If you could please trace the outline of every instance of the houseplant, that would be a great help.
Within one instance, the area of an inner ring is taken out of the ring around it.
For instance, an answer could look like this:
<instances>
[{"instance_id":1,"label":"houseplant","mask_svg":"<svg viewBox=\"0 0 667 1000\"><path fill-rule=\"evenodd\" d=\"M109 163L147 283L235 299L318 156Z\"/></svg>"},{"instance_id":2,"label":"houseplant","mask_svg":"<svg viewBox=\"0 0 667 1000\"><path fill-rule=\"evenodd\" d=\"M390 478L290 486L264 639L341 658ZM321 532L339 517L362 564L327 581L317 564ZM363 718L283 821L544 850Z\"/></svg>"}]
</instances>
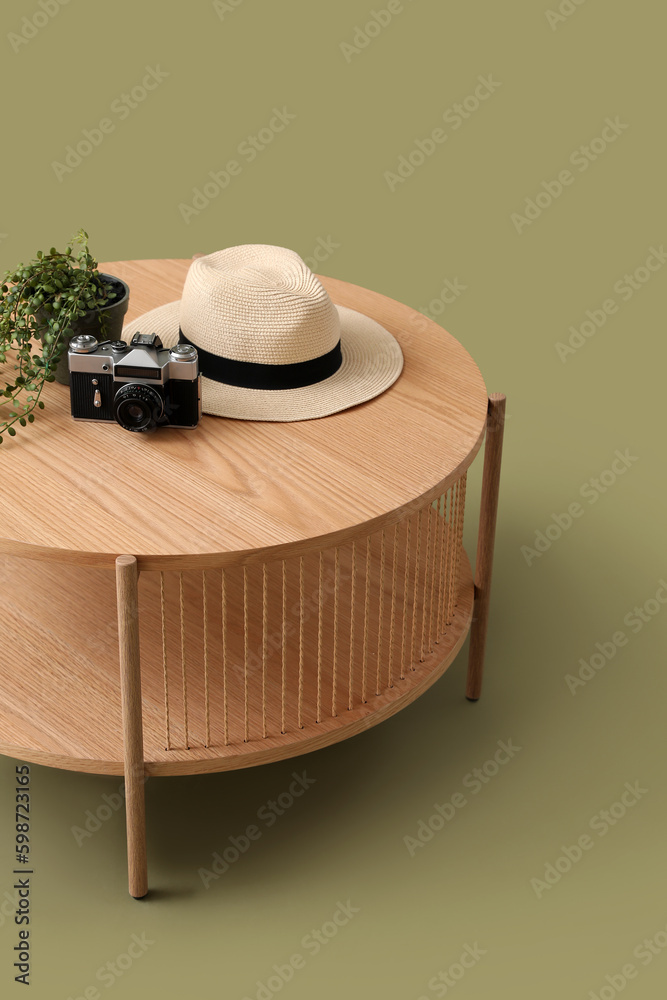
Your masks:
<instances>
[{"instance_id":1,"label":"houseplant","mask_svg":"<svg viewBox=\"0 0 667 1000\"><path fill-rule=\"evenodd\" d=\"M101 339L119 339L129 300L129 290L126 284L114 276L100 273L88 246L88 234L80 229L63 253L52 247L48 254L38 251L32 261L5 272L0 297L0 365L6 365L0 385L0 443L4 433L14 436L18 427L34 422L35 414L45 406L41 396L45 384L56 380L68 384L67 347L71 338L82 333L91 333Z\"/></svg>"}]
</instances>

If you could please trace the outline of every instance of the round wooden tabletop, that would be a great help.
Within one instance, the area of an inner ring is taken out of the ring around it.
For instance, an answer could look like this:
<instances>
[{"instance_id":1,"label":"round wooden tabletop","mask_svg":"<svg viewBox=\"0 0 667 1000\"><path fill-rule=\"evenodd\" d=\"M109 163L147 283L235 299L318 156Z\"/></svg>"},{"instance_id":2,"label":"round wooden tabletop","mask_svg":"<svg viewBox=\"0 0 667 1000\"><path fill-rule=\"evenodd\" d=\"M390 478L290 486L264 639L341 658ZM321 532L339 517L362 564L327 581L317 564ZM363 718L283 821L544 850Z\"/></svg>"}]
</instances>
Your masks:
<instances>
[{"instance_id":1,"label":"round wooden tabletop","mask_svg":"<svg viewBox=\"0 0 667 1000\"><path fill-rule=\"evenodd\" d=\"M76 422L71 418L68 388L54 383L45 389L46 408L35 423L1 444L4 513L0 553L111 568L118 554L136 554L142 569L178 569L260 559L308 550L314 545L335 544L399 520L417 502L440 494L470 465L483 440L487 410L487 390L476 363L456 339L417 311L382 295L336 279L321 277L334 302L366 313L388 329L399 340L406 362L397 383L375 399L327 417L291 423L241 421L204 415L196 430L162 429L151 435L125 433L115 422ZM111 261L99 267L124 279L131 288L128 320L179 297L190 260Z\"/></svg>"}]
</instances>

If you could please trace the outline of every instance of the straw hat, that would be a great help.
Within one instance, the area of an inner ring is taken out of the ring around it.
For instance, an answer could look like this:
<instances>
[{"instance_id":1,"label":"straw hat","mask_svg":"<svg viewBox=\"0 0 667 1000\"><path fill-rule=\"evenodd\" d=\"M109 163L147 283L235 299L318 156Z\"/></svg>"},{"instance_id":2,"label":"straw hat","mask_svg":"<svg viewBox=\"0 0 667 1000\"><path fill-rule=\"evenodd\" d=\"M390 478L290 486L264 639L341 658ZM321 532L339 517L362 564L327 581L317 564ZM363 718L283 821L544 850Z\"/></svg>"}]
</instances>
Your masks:
<instances>
[{"instance_id":1,"label":"straw hat","mask_svg":"<svg viewBox=\"0 0 667 1000\"><path fill-rule=\"evenodd\" d=\"M377 396L394 383L403 368L403 355L395 338L374 320L350 308L334 305L321 283L297 254L286 248L263 245L242 245L194 259L186 277L181 300L153 309L125 326L122 337L129 341L135 332L158 333L165 348L180 342L191 343L198 349L202 384L202 410L209 414L246 420L297 421L329 415Z\"/></svg>"}]
</instances>

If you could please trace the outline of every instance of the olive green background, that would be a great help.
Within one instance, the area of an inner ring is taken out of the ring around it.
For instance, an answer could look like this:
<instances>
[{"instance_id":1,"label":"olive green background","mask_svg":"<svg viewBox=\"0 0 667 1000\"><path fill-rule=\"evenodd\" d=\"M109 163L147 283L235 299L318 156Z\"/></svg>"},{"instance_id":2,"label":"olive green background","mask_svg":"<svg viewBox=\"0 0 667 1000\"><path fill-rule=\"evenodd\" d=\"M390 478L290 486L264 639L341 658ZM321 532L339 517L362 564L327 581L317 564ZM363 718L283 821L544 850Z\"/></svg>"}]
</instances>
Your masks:
<instances>
[{"instance_id":1,"label":"olive green background","mask_svg":"<svg viewBox=\"0 0 667 1000\"><path fill-rule=\"evenodd\" d=\"M667 572L664 519L664 267L624 300L613 284L636 271L667 236L664 191L664 12L648 0L560 3L572 13L549 25L547 2L472 3L407 0L385 29L347 59L342 48L384 3L241 0L231 5L69 1L15 51L11 40L40 9L36 0L22 0L2 10L4 125L0 266L8 267L86 227L98 259L186 256L240 243L277 243L310 257L320 241L336 244L318 270L390 295L430 314L462 342L478 362L490 390L507 393L508 409L485 690L477 705L463 698L467 646L441 681L412 707L365 735L303 758L235 773L147 782L151 897L136 903L127 894L122 809L79 847L71 831L118 789L119 780L33 767L32 998L80 998L91 985L120 998L255 998L259 986L299 951L308 961L279 992L287 998L377 997L396 1000L441 996L428 982L457 961L466 944L486 952L455 986L457 998L613 997L612 980L629 961L639 972L622 991L637 1000L662 997L667 976L667 952L645 965L632 951L667 928L665 852L664 606L634 633L623 618L654 596ZM0 762L0 992L22 996L11 967L16 936L5 894L11 887L14 760ZM227 872L205 889L199 874L303 768L316 782ZM499 739L523 748L412 858L404 842L496 749ZM283 107L296 118L187 224L178 209ZM567 167L575 180L519 234L510 218ZM554 346L611 297L619 309L563 363ZM393 192L385 175L438 126L448 138ZM621 629L629 641L573 695L564 679ZM539 899L533 882L587 831L595 845ZM300 941L348 900L360 911L314 956ZM521 551L575 500L584 513L530 564ZM637 780L647 793L602 837L588 823ZM107 116L115 128L60 181L53 166ZM96 979L96 971L126 951L133 933L155 942L110 987ZM601 135L607 117L629 126L583 171L569 163L571 153ZM168 77L124 118L109 109L144 78L147 66L159 67ZM457 129L442 114L474 92L480 74L501 84ZM611 466L617 449L637 459L592 504L579 491ZM482 456L470 472L465 545L474 555ZM439 298L446 279L466 289L447 305ZM21 670L3 648L2 669Z\"/></svg>"}]
</instances>

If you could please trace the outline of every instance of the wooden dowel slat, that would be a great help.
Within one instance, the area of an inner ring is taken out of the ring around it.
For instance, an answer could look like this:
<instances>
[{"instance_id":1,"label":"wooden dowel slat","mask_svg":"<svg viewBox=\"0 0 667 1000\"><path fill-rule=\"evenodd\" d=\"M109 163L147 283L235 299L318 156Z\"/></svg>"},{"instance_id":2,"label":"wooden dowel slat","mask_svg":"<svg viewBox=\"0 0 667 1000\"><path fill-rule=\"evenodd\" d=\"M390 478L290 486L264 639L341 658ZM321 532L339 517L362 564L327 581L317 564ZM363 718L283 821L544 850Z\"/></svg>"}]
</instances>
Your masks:
<instances>
[{"instance_id":1,"label":"wooden dowel slat","mask_svg":"<svg viewBox=\"0 0 667 1000\"><path fill-rule=\"evenodd\" d=\"M437 558L438 568L437 570L438 578L436 608L436 619L435 621L436 643L440 643L441 627L441 619L443 576L444 540L444 505L447 494L443 494L439 499L438 504L438 541Z\"/></svg>"},{"instance_id":2,"label":"wooden dowel slat","mask_svg":"<svg viewBox=\"0 0 667 1000\"><path fill-rule=\"evenodd\" d=\"M186 655L186 636L184 586L183 573L179 573L180 624L181 646L181 662L182 684L183 712L183 716L185 743L186 750L190 748L189 735L188 706L187 678Z\"/></svg>"},{"instance_id":3,"label":"wooden dowel slat","mask_svg":"<svg viewBox=\"0 0 667 1000\"><path fill-rule=\"evenodd\" d=\"M337 680L338 630L339 604L340 574L340 551L338 545L335 549L334 566L334 601L333 624L332 661L332 717L337 717Z\"/></svg>"},{"instance_id":4,"label":"wooden dowel slat","mask_svg":"<svg viewBox=\"0 0 667 1000\"><path fill-rule=\"evenodd\" d=\"M304 557L301 556L299 562L299 658L298 691L297 722L300 729L304 728L302 715L303 701L304 673L304 653L305 649L304 638Z\"/></svg>"},{"instance_id":5,"label":"wooden dowel slat","mask_svg":"<svg viewBox=\"0 0 667 1000\"><path fill-rule=\"evenodd\" d=\"M244 689L244 742L249 742L249 683L248 662L249 640L248 596L248 570L246 566L243 567L243 667Z\"/></svg>"},{"instance_id":6,"label":"wooden dowel slat","mask_svg":"<svg viewBox=\"0 0 667 1000\"><path fill-rule=\"evenodd\" d=\"M386 553L386 531L382 528L381 538L380 574L379 581L378 614L378 633L376 667L376 695L380 695L381 683L381 670L383 646L384 604L385 569Z\"/></svg>"},{"instance_id":7,"label":"wooden dowel slat","mask_svg":"<svg viewBox=\"0 0 667 1000\"><path fill-rule=\"evenodd\" d=\"M207 571L203 570L202 578L203 623L204 661L204 687L205 709L205 746L210 746L210 701L209 678L208 643L208 605L207 582Z\"/></svg>"},{"instance_id":8,"label":"wooden dowel slat","mask_svg":"<svg viewBox=\"0 0 667 1000\"><path fill-rule=\"evenodd\" d=\"M367 664L369 632L369 616L370 600L371 578L371 537L367 535L366 542L365 594L364 612L363 648L362 667L362 686L361 699L364 704L367 702L366 694L367 680Z\"/></svg>"},{"instance_id":9,"label":"wooden dowel slat","mask_svg":"<svg viewBox=\"0 0 667 1000\"><path fill-rule=\"evenodd\" d=\"M321 720L322 676L322 664L323 622L323 553L320 549L319 555L318 568L318 607L317 630L317 682L316 705L316 721L318 724Z\"/></svg>"},{"instance_id":10,"label":"wooden dowel slat","mask_svg":"<svg viewBox=\"0 0 667 1000\"><path fill-rule=\"evenodd\" d=\"M395 625L397 594L398 545L398 522L394 526L392 552L391 604L390 613L389 651L388 656L388 687L393 689L393 665L395 642Z\"/></svg>"},{"instance_id":11,"label":"wooden dowel slat","mask_svg":"<svg viewBox=\"0 0 667 1000\"><path fill-rule=\"evenodd\" d=\"M262 568L262 737L266 739L267 733L267 711L266 696L267 666L268 614L268 568L265 562Z\"/></svg>"},{"instance_id":12,"label":"wooden dowel slat","mask_svg":"<svg viewBox=\"0 0 667 1000\"><path fill-rule=\"evenodd\" d=\"M356 541L353 540L351 554L351 580L350 603L350 631L348 681L348 710L352 710L353 706L354 690L354 671L355 637L356 603L357 570L356 549Z\"/></svg>"},{"instance_id":13,"label":"wooden dowel slat","mask_svg":"<svg viewBox=\"0 0 667 1000\"><path fill-rule=\"evenodd\" d=\"M483 472L480 517L474 582L474 610L471 630L466 692L466 696L471 700L477 700L481 695L482 680L488 621L499 491L506 402L504 394L492 394L489 399Z\"/></svg>"},{"instance_id":14,"label":"wooden dowel slat","mask_svg":"<svg viewBox=\"0 0 667 1000\"><path fill-rule=\"evenodd\" d=\"M225 746L229 746L229 704L228 681L227 658L227 601L226 570L223 566L221 573L221 649L223 684L223 737Z\"/></svg>"},{"instance_id":15,"label":"wooden dowel slat","mask_svg":"<svg viewBox=\"0 0 667 1000\"><path fill-rule=\"evenodd\" d=\"M116 559L116 579L122 720L123 735L129 890L134 898L144 897L148 891L147 870L145 798L145 769L144 762L139 628L138 571L136 557L122 555Z\"/></svg>"},{"instance_id":16,"label":"wooden dowel slat","mask_svg":"<svg viewBox=\"0 0 667 1000\"><path fill-rule=\"evenodd\" d=\"M287 586L286 561L282 559L282 595L281 638L281 733L286 733L286 699L287 677Z\"/></svg>"},{"instance_id":17,"label":"wooden dowel slat","mask_svg":"<svg viewBox=\"0 0 667 1000\"><path fill-rule=\"evenodd\" d=\"M411 518L406 518L406 532L405 555L403 596L401 638L400 679L405 679L405 651L407 632L407 624L409 604L408 594L409 590L410 565L411 559Z\"/></svg>"},{"instance_id":18,"label":"wooden dowel slat","mask_svg":"<svg viewBox=\"0 0 667 1000\"><path fill-rule=\"evenodd\" d=\"M427 611L427 600L429 589L429 571L431 562L430 555L432 527L431 509L430 504L426 511L427 519L427 532L424 556L424 578L421 608L421 630L419 661L423 662L424 658L426 635Z\"/></svg>"},{"instance_id":19,"label":"wooden dowel slat","mask_svg":"<svg viewBox=\"0 0 667 1000\"><path fill-rule=\"evenodd\" d=\"M165 583L164 572L160 572L160 597L161 619L161 629L163 668L164 702L165 708L165 749L171 750L170 720L169 693L167 646L166 623L165 592Z\"/></svg>"},{"instance_id":20,"label":"wooden dowel slat","mask_svg":"<svg viewBox=\"0 0 667 1000\"><path fill-rule=\"evenodd\" d=\"M422 533L422 520L423 508L420 508L417 517L417 537L414 576L414 584L412 604L411 638L410 645L410 669L414 671L414 664L418 658L415 655L415 638L417 637L418 595L418 591L420 571L421 537Z\"/></svg>"}]
</instances>

